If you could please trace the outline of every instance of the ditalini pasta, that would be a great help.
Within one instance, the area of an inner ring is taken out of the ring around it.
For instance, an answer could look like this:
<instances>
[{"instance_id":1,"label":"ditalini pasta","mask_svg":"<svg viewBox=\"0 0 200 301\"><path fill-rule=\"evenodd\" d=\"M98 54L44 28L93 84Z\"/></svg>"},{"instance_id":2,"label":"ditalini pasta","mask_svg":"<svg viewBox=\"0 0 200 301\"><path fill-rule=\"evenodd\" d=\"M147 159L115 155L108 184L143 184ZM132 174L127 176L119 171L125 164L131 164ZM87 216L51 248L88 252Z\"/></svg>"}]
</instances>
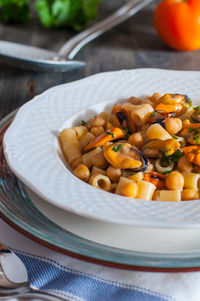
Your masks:
<instances>
[{"instance_id":1,"label":"ditalini pasta","mask_svg":"<svg viewBox=\"0 0 200 301\"><path fill-rule=\"evenodd\" d=\"M134 122L137 126L141 126L145 124L149 118L149 117L154 110L152 106L149 104L144 104L139 107L140 108L135 108L132 112L131 116L134 121Z\"/></svg>"},{"instance_id":2,"label":"ditalini pasta","mask_svg":"<svg viewBox=\"0 0 200 301\"><path fill-rule=\"evenodd\" d=\"M158 200L163 201L181 201L181 191L179 190L161 190L159 196L160 199Z\"/></svg>"},{"instance_id":3,"label":"ditalini pasta","mask_svg":"<svg viewBox=\"0 0 200 301\"><path fill-rule=\"evenodd\" d=\"M64 129L59 135L60 143L65 158L74 175L92 186L105 191L140 200L153 201L187 201L199 199L200 179L200 106L193 106L190 98L185 95L168 93L163 95L157 92L152 95L141 98L132 96L121 104L115 104L110 112L101 112L88 120L82 121L73 128Z\"/></svg>"},{"instance_id":4,"label":"ditalini pasta","mask_svg":"<svg viewBox=\"0 0 200 301\"><path fill-rule=\"evenodd\" d=\"M156 189L156 186L150 182L144 181L145 180L141 180L137 182L138 186L139 186L138 193L136 197L140 199L147 200L151 200Z\"/></svg>"}]
</instances>

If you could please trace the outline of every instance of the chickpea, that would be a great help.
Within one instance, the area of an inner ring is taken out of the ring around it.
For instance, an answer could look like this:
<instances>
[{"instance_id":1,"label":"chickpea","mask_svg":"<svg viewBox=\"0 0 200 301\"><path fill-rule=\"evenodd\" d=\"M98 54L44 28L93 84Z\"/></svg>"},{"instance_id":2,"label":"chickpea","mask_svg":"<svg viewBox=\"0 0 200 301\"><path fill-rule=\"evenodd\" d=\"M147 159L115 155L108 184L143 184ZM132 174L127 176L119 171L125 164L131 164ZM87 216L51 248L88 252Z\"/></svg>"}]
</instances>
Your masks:
<instances>
[{"instance_id":1,"label":"chickpea","mask_svg":"<svg viewBox=\"0 0 200 301\"><path fill-rule=\"evenodd\" d=\"M142 136L141 132L136 132L129 136L128 141L129 143L140 149L144 142L143 136Z\"/></svg>"},{"instance_id":2,"label":"chickpea","mask_svg":"<svg viewBox=\"0 0 200 301\"><path fill-rule=\"evenodd\" d=\"M150 98L150 100L154 103L158 103L161 96L161 93L157 92L155 92Z\"/></svg>"},{"instance_id":3,"label":"chickpea","mask_svg":"<svg viewBox=\"0 0 200 301\"><path fill-rule=\"evenodd\" d=\"M177 171L173 171L166 177L165 182L166 188L170 190L182 190L184 185L184 178L182 174Z\"/></svg>"},{"instance_id":4,"label":"chickpea","mask_svg":"<svg viewBox=\"0 0 200 301\"><path fill-rule=\"evenodd\" d=\"M119 179L122 174L122 173L121 169L113 167L114 166L109 166L106 171L106 174L111 181L114 182L118 182Z\"/></svg>"},{"instance_id":5,"label":"chickpea","mask_svg":"<svg viewBox=\"0 0 200 301\"><path fill-rule=\"evenodd\" d=\"M109 116L110 115L106 112L102 112L98 115L107 121L107 120Z\"/></svg>"},{"instance_id":6,"label":"chickpea","mask_svg":"<svg viewBox=\"0 0 200 301\"><path fill-rule=\"evenodd\" d=\"M193 166L191 162L190 163L186 156L182 156L184 157L181 157L178 161L177 165L179 169L185 172L191 172L193 168Z\"/></svg>"},{"instance_id":7,"label":"chickpea","mask_svg":"<svg viewBox=\"0 0 200 301\"><path fill-rule=\"evenodd\" d=\"M93 127L101 127L99 126L105 127L106 125L106 121L103 117L99 116L96 116L96 117L89 119L87 123L87 128L91 129Z\"/></svg>"},{"instance_id":8,"label":"chickpea","mask_svg":"<svg viewBox=\"0 0 200 301\"><path fill-rule=\"evenodd\" d=\"M80 179L87 182L88 181L90 176L90 172L87 166L83 164L79 164L73 172L75 176L76 176Z\"/></svg>"},{"instance_id":9,"label":"chickpea","mask_svg":"<svg viewBox=\"0 0 200 301\"><path fill-rule=\"evenodd\" d=\"M99 127L100 126L105 127L106 125L106 121L103 117L99 116L97 116L93 119L92 126L95 127Z\"/></svg>"},{"instance_id":10,"label":"chickpea","mask_svg":"<svg viewBox=\"0 0 200 301\"><path fill-rule=\"evenodd\" d=\"M129 98L129 102L130 102L135 105L139 105L142 104L142 99L141 99L137 97L132 96Z\"/></svg>"},{"instance_id":11,"label":"chickpea","mask_svg":"<svg viewBox=\"0 0 200 301\"><path fill-rule=\"evenodd\" d=\"M182 123L183 127L186 125L190 124L191 123L189 119L185 119L185 121L184 119Z\"/></svg>"},{"instance_id":12,"label":"chickpea","mask_svg":"<svg viewBox=\"0 0 200 301\"><path fill-rule=\"evenodd\" d=\"M199 196L198 192L192 189L184 189L183 191L182 189L181 195L181 199L184 200L194 200L199 198Z\"/></svg>"},{"instance_id":13,"label":"chickpea","mask_svg":"<svg viewBox=\"0 0 200 301\"><path fill-rule=\"evenodd\" d=\"M177 134L182 128L182 123L181 119L177 118L168 118L165 123L166 129L170 134Z\"/></svg>"},{"instance_id":14,"label":"chickpea","mask_svg":"<svg viewBox=\"0 0 200 301\"><path fill-rule=\"evenodd\" d=\"M143 173L144 172L140 172L136 173L132 175L128 176L128 179L132 180L136 182L141 181L139 180L143 180L143 176L144 178Z\"/></svg>"},{"instance_id":15,"label":"chickpea","mask_svg":"<svg viewBox=\"0 0 200 301\"><path fill-rule=\"evenodd\" d=\"M93 158L92 159L92 165L102 169L105 169L106 168L108 163L107 162L104 156L103 151L100 152L95 154Z\"/></svg>"},{"instance_id":16,"label":"chickpea","mask_svg":"<svg viewBox=\"0 0 200 301\"><path fill-rule=\"evenodd\" d=\"M92 127L90 130L90 131L93 135L97 137L98 136L104 133L104 128L101 126L97 126L99 127Z\"/></svg>"},{"instance_id":17,"label":"chickpea","mask_svg":"<svg viewBox=\"0 0 200 301\"><path fill-rule=\"evenodd\" d=\"M121 193L123 196L135 198L137 196L138 190L138 186L135 182L131 182L126 184L122 187Z\"/></svg>"},{"instance_id":18,"label":"chickpea","mask_svg":"<svg viewBox=\"0 0 200 301\"><path fill-rule=\"evenodd\" d=\"M106 130L108 130L112 128L113 128L113 124L111 122L107 121L106 128Z\"/></svg>"}]
</instances>

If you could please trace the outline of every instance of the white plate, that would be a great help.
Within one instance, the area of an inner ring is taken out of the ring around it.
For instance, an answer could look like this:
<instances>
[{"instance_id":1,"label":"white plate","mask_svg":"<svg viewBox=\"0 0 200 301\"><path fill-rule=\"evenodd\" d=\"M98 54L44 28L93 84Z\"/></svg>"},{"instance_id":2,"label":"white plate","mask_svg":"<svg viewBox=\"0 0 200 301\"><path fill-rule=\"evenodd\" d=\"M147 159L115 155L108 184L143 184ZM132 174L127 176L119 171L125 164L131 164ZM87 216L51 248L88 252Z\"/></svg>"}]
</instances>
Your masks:
<instances>
[{"instance_id":1,"label":"white plate","mask_svg":"<svg viewBox=\"0 0 200 301\"><path fill-rule=\"evenodd\" d=\"M67 231L69 231L73 234L88 240L102 245L133 252L143 252L151 254L181 254L187 255L200 252L200 229L162 229L138 227L123 225L119 225L86 218L63 210L50 204L41 198L27 187L26 186L26 191L32 201L40 211L52 221Z\"/></svg>"},{"instance_id":2,"label":"white plate","mask_svg":"<svg viewBox=\"0 0 200 301\"><path fill-rule=\"evenodd\" d=\"M148 227L184 228L200 226L200 201L180 202L153 202L129 199L99 190L77 179L66 167L60 157L56 146L57 134L66 121L69 127L73 121L83 119L90 111L101 110L107 104L134 96L148 95L157 91L163 93L179 93L189 95L195 105L199 104L200 86L200 72L185 71L171 71L155 69L139 69L135 70L103 73L76 82L52 88L24 105L19 111L16 117L6 133L4 139L4 149L7 160L12 170L28 186L46 200L56 206L69 211L82 215L106 221L129 225Z\"/></svg>"}]
</instances>

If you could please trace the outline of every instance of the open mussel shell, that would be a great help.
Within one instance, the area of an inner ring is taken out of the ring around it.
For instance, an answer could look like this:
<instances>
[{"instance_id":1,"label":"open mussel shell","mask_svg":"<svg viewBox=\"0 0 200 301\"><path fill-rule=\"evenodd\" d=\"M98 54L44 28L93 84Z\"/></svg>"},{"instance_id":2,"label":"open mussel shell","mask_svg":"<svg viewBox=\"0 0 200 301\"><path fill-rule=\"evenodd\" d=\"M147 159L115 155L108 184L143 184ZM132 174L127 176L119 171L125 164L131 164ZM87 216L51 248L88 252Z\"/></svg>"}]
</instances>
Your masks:
<instances>
[{"instance_id":1,"label":"open mussel shell","mask_svg":"<svg viewBox=\"0 0 200 301\"><path fill-rule=\"evenodd\" d=\"M139 150L136 147L132 146L131 147L131 151L134 151L138 158L138 161L139 159L142 163L141 167L136 169L131 169L131 171L136 172L142 171L142 172L146 170L148 166L148 160L146 156Z\"/></svg>"},{"instance_id":2,"label":"open mussel shell","mask_svg":"<svg viewBox=\"0 0 200 301\"><path fill-rule=\"evenodd\" d=\"M132 172L134 172L145 171L148 165L148 160L144 154L139 150L137 148L126 142L117 142L107 147L104 151L104 155L106 159L110 164L116 168L118 168Z\"/></svg>"}]
</instances>

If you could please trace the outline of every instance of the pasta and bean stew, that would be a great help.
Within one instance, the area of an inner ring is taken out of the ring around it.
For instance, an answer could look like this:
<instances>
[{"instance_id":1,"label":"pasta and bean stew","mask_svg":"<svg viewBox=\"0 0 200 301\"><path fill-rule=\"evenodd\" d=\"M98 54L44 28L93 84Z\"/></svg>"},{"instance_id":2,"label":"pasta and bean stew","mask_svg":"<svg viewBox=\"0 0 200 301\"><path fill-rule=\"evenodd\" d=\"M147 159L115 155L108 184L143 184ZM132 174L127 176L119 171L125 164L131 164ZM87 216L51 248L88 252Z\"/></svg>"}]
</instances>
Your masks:
<instances>
[{"instance_id":1,"label":"pasta and bean stew","mask_svg":"<svg viewBox=\"0 0 200 301\"><path fill-rule=\"evenodd\" d=\"M200 106L193 106L189 96L178 94L165 94L155 93L151 96L140 98L131 96L125 103L114 105L110 113L102 112L96 116L86 121L82 120L78 126L62 130L59 136L61 147L65 158L74 175L93 186L102 190L128 197L145 200L166 201L178 201L199 199L200 161Z\"/></svg>"}]
</instances>

